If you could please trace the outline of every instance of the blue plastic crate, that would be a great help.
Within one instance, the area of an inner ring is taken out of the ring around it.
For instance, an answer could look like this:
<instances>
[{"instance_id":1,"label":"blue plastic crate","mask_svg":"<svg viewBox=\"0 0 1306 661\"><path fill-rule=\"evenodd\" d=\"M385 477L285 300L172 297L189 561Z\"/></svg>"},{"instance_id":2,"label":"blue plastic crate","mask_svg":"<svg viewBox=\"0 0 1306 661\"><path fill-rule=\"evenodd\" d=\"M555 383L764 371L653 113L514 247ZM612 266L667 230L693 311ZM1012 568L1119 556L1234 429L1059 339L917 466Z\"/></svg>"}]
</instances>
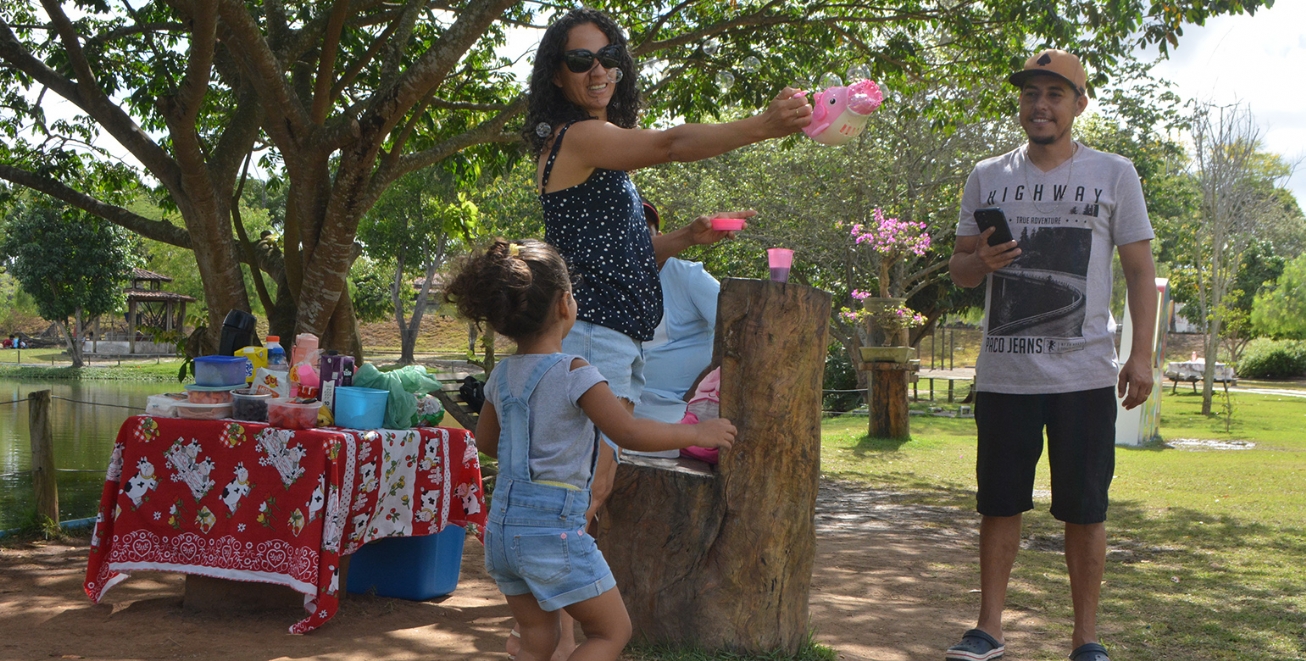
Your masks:
<instances>
[{"instance_id":1,"label":"blue plastic crate","mask_svg":"<svg viewBox=\"0 0 1306 661\"><path fill-rule=\"evenodd\" d=\"M450 594L456 589L458 583L465 537L465 528L449 524L441 533L426 536L385 538L368 543L354 553L349 565L346 590L350 593L366 593L373 590L380 596L420 601Z\"/></svg>"}]
</instances>

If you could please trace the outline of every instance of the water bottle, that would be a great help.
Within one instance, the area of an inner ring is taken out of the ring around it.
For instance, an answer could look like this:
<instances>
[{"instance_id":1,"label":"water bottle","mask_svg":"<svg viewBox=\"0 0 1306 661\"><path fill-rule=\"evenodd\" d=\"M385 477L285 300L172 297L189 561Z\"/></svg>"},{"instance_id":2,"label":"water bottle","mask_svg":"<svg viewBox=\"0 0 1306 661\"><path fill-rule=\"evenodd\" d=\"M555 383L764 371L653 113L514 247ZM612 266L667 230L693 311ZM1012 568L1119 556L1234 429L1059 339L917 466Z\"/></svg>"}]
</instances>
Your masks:
<instances>
[{"instance_id":1,"label":"water bottle","mask_svg":"<svg viewBox=\"0 0 1306 661\"><path fill-rule=\"evenodd\" d=\"M268 369L280 371L288 371L289 367L286 354L279 342L279 336L273 335L269 335L266 339Z\"/></svg>"}]
</instances>

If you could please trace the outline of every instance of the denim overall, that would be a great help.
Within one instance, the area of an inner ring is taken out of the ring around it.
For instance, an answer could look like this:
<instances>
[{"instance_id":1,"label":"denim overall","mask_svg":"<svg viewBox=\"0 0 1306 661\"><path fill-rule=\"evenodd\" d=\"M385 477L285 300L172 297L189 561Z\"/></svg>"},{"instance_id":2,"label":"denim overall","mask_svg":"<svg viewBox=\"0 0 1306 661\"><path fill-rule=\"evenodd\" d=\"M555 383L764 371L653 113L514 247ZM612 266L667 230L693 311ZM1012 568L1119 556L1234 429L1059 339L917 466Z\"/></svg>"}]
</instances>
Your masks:
<instances>
[{"instance_id":1,"label":"denim overall","mask_svg":"<svg viewBox=\"0 0 1306 661\"><path fill-rule=\"evenodd\" d=\"M592 444L590 478L583 489L571 489L532 482L529 465L530 439L530 397L544 375L559 362L573 358L566 354L558 354L541 359L526 380L520 393L514 394L509 389L507 374L510 361L504 361L490 378L497 378L498 401L494 402L500 423L498 450L499 470L485 532L485 562L487 571L506 596L532 594L544 610L551 611L598 596L615 586L615 581L593 538L585 533L585 514L590 501L590 484L597 459L597 434L588 441Z\"/></svg>"}]
</instances>

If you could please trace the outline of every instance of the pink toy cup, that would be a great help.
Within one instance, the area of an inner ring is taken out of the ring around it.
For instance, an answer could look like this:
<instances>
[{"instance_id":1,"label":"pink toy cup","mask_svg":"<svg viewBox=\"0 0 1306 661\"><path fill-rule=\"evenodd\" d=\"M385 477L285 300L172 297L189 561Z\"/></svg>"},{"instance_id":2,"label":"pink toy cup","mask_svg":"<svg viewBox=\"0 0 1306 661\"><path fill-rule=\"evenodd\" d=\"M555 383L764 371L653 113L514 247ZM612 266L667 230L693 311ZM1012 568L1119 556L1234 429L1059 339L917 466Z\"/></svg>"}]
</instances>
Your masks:
<instances>
[{"instance_id":1,"label":"pink toy cup","mask_svg":"<svg viewBox=\"0 0 1306 661\"><path fill-rule=\"evenodd\" d=\"M767 250L770 272L770 277L772 281L779 282L787 282L793 258L793 252L791 249L779 248L771 248Z\"/></svg>"},{"instance_id":2,"label":"pink toy cup","mask_svg":"<svg viewBox=\"0 0 1306 661\"><path fill-rule=\"evenodd\" d=\"M715 231L739 231L743 229L746 223L745 219L739 218L715 217L711 219L711 228Z\"/></svg>"}]
</instances>

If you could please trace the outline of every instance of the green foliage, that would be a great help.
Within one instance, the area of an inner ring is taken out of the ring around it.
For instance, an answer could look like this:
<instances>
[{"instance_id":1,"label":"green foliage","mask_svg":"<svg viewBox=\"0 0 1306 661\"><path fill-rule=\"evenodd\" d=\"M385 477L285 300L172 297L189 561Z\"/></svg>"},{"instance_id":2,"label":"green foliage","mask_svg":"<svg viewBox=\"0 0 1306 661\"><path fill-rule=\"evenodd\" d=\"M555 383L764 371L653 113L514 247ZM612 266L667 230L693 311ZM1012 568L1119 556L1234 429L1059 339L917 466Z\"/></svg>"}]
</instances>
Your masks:
<instances>
[{"instance_id":1,"label":"green foliage","mask_svg":"<svg viewBox=\"0 0 1306 661\"><path fill-rule=\"evenodd\" d=\"M1284 265L1280 258L1280 272L1272 286L1267 287L1257 293L1252 307L1251 320L1254 327L1260 332L1277 337L1306 339L1306 252Z\"/></svg>"},{"instance_id":2,"label":"green foliage","mask_svg":"<svg viewBox=\"0 0 1306 661\"><path fill-rule=\"evenodd\" d=\"M856 390L858 386L856 371L844 346L836 342L828 347L824 367L823 390ZM842 412L855 409L866 401L866 394L862 392L840 392L836 393L824 393L823 398L823 409Z\"/></svg>"},{"instance_id":3,"label":"green foliage","mask_svg":"<svg viewBox=\"0 0 1306 661\"><path fill-rule=\"evenodd\" d=\"M1237 367L1237 372L1240 378L1266 379L1287 379L1306 376L1306 342L1299 341L1258 339L1250 343Z\"/></svg>"},{"instance_id":4,"label":"green foliage","mask_svg":"<svg viewBox=\"0 0 1306 661\"><path fill-rule=\"evenodd\" d=\"M85 319L120 309L124 300L123 285L130 275L135 261L127 233L114 225L64 205L39 202L24 202L15 207L8 216L0 253L10 260L8 270L33 298L42 317L52 321L65 321L80 310Z\"/></svg>"},{"instance_id":5,"label":"green foliage","mask_svg":"<svg viewBox=\"0 0 1306 661\"><path fill-rule=\"evenodd\" d=\"M362 322L378 322L389 318L395 313L390 293L394 280L393 267L364 256L355 262L351 269L349 282L351 299L357 319ZM412 286L406 278L400 281L401 291L401 300L408 301L412 299Z\"/></svg>"},{"instance_id":6,"label":"green foliage","mask_svg":"<svg viewBox=\"0 0 1306 661\"><path fill-rule=\"evenodd\" d=\"M400 176L458 155L495 175L510 170L521 148L515 142L522 90L502 49L515 26L543 26L573 5L546 3L230 3L193 6L163 0L74 2L9 0L0 11L0 178L50 192L156 240L200 250L232 235L227 208L243 163L254 162L271 180L244 189L245 204L268 209L268 223L282 229L278 253L265 267L288 282L299 298L286 315L302 309L316 328L326 326L361 217ZM947 137L967 123L1009 115L1015 103L1000 81L1033 49L1047 44L1075 49L1095 74L1089 85L1101 88L1143 44L1154 44L1164 53L1177 42L1183 27L1220 14L1253 13L1270 0L1030 3L1023 0L917 3L870 0L855 3L730 1L661 2L602 0L593 5L617 17L628 33L648 107L647 125L717 116L724 107L762 108L781 86L795 81L808 89L821 74L863 65L895 93L919 124ZM251 300L228 281L235 267L225 249L200 262L216 313ZM97 203L120 205L153 186L159 208L185 216L180 226ZM138 169L95 146L107 133L131 152ZM51 95L64 97L74 109L69 118L47 118ZM316 273L332 286L298 288L303 273ZM950 93L919 97L942 81L956 81ZM715 82L732 72L733 86Z\"/></svg>"}]
</instances>

